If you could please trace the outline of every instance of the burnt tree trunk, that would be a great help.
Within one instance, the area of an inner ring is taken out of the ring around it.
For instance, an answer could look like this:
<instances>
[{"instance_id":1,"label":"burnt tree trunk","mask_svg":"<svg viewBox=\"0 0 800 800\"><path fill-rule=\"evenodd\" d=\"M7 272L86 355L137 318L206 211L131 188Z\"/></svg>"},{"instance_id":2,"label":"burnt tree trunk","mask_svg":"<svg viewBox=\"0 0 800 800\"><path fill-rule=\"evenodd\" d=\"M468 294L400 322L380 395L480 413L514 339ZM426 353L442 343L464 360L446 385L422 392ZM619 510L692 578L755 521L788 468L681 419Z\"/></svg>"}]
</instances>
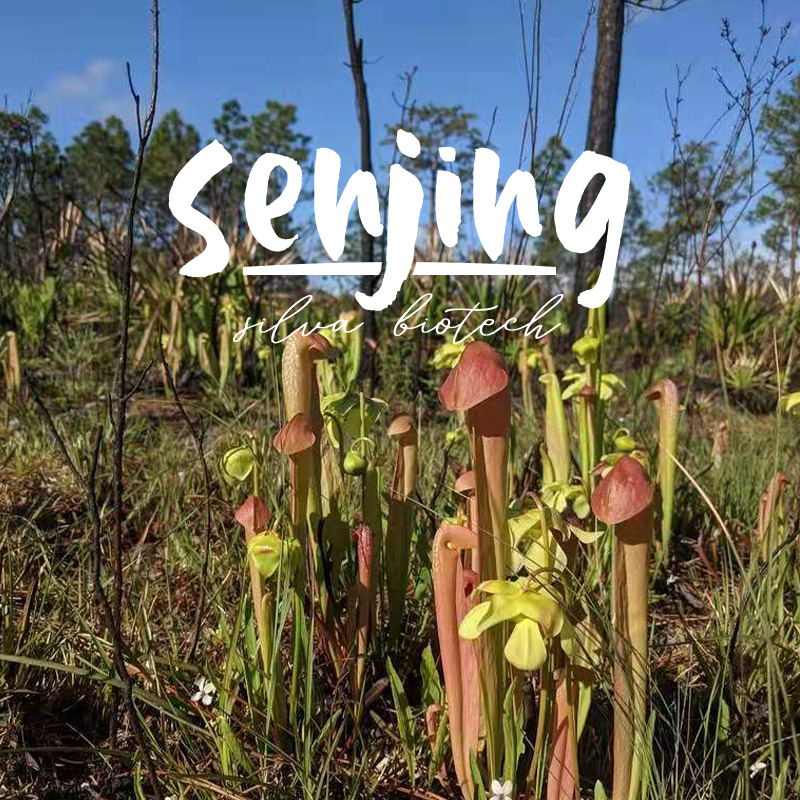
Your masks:
<instances>
[{"instance_id":1,"label":"burnt tree trunk","mask_svg":"<svg viewBox=\"0 0 800 800\"><path fill-rule=\"evenodd\" d=\"M372 173L371 142L371 123L366 84L363 67L363 39L356 36L354 17L354 0L343 0L350 65L354 83L356 107L360 131L360 152L361 170ZM360 379L368 377L371 385L370 392L374 391L377 375L377 328L375 312L368 309L364 321L364 332ZM374 253L373 240L359 220L360 234L360 253L362 262L372 262ZM362 276L359 289L366 294L373 295L378 278L371 276Z\"/></svg>"},{"instance_id":2,"label":"burnt tree trunk","mask_svg":"<svg viewBox=\"0 0 800 800\"><path fill-rule=\"evenodd\" d=\"M625 0L600 0L597 21L597 41L590 111L585 149L606 156L612 157L620 79L625 13ZM605 235L589 253L578 255L575 268L573 290L573 309L571 327L573 337L577 331L581 317L577 296L585 288L584 281L593 269L600 266L605 245ZM580 220L586 216L599 194L605 178L597 175L589 184L581 200L579 211Z\"/></svg>"}]
</instances>

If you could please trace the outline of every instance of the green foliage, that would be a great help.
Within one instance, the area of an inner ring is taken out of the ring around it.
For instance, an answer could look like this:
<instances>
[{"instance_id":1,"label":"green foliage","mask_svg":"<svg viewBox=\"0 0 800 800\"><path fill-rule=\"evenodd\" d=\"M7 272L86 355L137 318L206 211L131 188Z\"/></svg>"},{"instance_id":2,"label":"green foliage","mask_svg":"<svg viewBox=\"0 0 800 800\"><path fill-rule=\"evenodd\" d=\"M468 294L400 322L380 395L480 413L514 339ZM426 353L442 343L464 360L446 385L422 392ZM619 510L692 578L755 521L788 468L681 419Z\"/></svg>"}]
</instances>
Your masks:
<instances>
[{"instance_id":1,"label":"green foliage","mask_svg":"<svg viewBox=\"0 0 800 800\"><path fill-rule=\"evenodd\" d=\"M177 223L169 212L168 201L169 192L176 175L201 148L201 140L198 132L192 124L185 122L178 111L174 109L163 115L153 131L144 166L142 178L142 207L150 225L157 231L172 231L177 228Z\"/></svg>"},{"instance_id":2,"label":"green foliage","mask_svg":"<svg viewBox=\"0 0 800 800\"><path fill-rule=\"evenodd\" d=\"M422 684L422 697L423 705L427 707L434 705L442 706L444 702L444 694L439 675L430 645L428 645L423 652L420 669Z\"/></svg>"},{"instance_id":3,"label":"green foliage","mask_svg":"<svg viewBox=\"0 0 800 800\"><path fill-rule=\"evenodd\" d=\"M534 159L533 172L536 182L539 207L543 230L542 235L533 242L533 263L548 265L557 264L563 257L563 250L555 230L554 211L557 194L572 158L572 154L565 146L560 138L553 136L546 142Z\"/></svg>"},{"instance_id":4,"label":"green foliage","mask_svg":"<svg viewBox=\"0 0 800 800\"><path fill-rule=\"evenodd\" d=\"M455 147L457 152L472 152L478 147L489 146L479 128L474 124L477 118L475 114L465 110L461 105L443 106L428 103L422 105L414 104L408 111L405 129L412 131L420 143L420 154L406 165L408 169L418 175L424 187L431 187L435 182L435 174L443 165L437 149L445 145ZM462 203L467 203L470 198L469 191L472 175L468 159L458 158L451 166L462 182ZM386 126L387 136L381 144L393 146L399 125Z\"/></svg>"},{"instance_id":5,"label":"green foliage","mask_svg":"<svg viewBox=\"0 0 800 800\"><path fill-rule=\"evenodd\" d=\"M798 229L800 225L800 175L797 168L797 161L800 150L800 76L795 76L790 90L779 90L774 102L765 108L762 120L762 124L768 136L768 148L777 162L777 168L767 173L777 195L766 195L760 199L755 211L755 220L769 222L763 237L764 244L778 256L787 255L792 283L796 275L798 251Z\"/></svg>"},{"instance_id":6,"label":"green foliage","mask_svg":"<svg viewBox=\"0 0 800 800\"><path fill-rule=\"evenodd\" d=\"M416 775L416 761L415 750L416 746L413 717L402 682L393 665L391 659L387 659L386 668L390 683L397 721L400 740L402 744L407 766L409 778L413 787Z\"/></svg>"},{"instance_id":7,"label":"green foliage","mask_svg":"<svg viewBox=\"0 0 800 800\"><path fill-rule=\"evenodd\" d=\"M0 260L12 275L29 280L35 276L43 277L53 232L58 228L62 200L58 143L47 129L48 117L39 107L32 106L24 112L0 111L0 198L0 210L7 199L11 199L10 205L0 217Z\"/></svg>"},{"instance_id":8,"label":"green foliage","mask_svg":"<svg viewBox=\"0 0 800 800\"><path fill-rule=\"evenodd\" d=\"M22 347L32 352L42 344L46 334L46 328L53 315L53 307L56 297L57 286L55 277L47 276L44 280L38 283L15 281L5 288L6 295L3 299L4 312L11 317L12 325L18 333Z\"/></svg>"},{"instance_id":9,"label":"green foliage","mask_svg":"<svg viewBox=\"0 0 800 800\"><path fill-rule=\"evenodd\" d=\"M351 384L346 391L327 395L321 401L321 410L326 420L327 431L331 441L336 449L342 449L343 441L349 441L373 434L373 428L388 414L388 404L380 398L364 398L364 415L362 420L360 395L355 386Z\"/></svg>"},{"instance_id":10,"label":"green foliage","mask_svg":"<svg viewBox=\"0 0 800 800\"><path fill-rule=\"evenodd\" d=\"M79 133L65 151L64 179L70 187L75 202L93 216L95 224L102 228L120 219L127 206L127 195L132 180L134 156L128 131L119 117L111 116L103 122L91 122Z\"/></svg>"},{"instance_id":11,"label":"green foliage","mask_svg":"<svg viewBox=\"0 0 800 800\"><path fill-rule=\"evenodd\" d=\"M230 100L223 104L221 112L213 121L216 137L232 156L233 164L218 176L208 190L210 204L219 211L221 228L237 231L244 216L241 211L245 188L250 169L255 161L266 152L276 152L296 160L303 167L308 165L310 137L297 130L297 109L295 105L272 100L266 102L263 110L248 117L237 100ZM294 234L290 215L274 219L275 232L284 239ZM284 178L277 169L272 174L267 194L267 202L282 190Z\"/></svg>"},{"instance_id":12,"label":"green foliage","mask_svg":"<svg viewBox=\"0 0 800 800\"><path fill-rule=\"evenodd\" d=\"M772 320L771 308L764 300L765 285L757 281L736 278L735 274L729 274L724 281L719 282L707 293L703 311L703 329L713 344L718 344L726 355L730 356L738 349L752 347L762 342Z\"/></svg>"}]
</instances>

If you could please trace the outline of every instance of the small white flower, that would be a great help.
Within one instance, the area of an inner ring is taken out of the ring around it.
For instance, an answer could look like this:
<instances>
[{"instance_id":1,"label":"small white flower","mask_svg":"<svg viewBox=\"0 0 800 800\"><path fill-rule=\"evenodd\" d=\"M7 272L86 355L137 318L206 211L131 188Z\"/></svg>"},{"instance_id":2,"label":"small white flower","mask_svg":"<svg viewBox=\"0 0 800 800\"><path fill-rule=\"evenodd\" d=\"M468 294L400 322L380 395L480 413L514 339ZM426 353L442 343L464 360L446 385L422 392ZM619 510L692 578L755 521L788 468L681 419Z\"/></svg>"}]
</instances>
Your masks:
<instances>
[{"instance_id":1,"label":"small white flower","mask_svg":"<svg viewBox=\"0 0 800 800\"><path fill-rule=\"evenodd\" d=\"M196 679L195 684L199 689L192 695L191 700L195 702L200 702L206 706L210 706L213 701L213 696L216 691L215 684L201 675Z\"/></svg>"},{"instance_id":2,"label":"small white flower","mask_svg":"<svg viewBox=\"0 0 800 800\"><path fill-rule=\"evenodd\" d=\"M493 780L491 783L491 790L493 794L490 800L507 800L511 798L512 788L513 788L512 783L510 780L502 784L497 780Z\"/></svg>"},{"instance_id":3,"label":"small white flower","mask_svg":"<svg viewBox=\"0 0 800 800\"><path fill-rule=\"evenodd\" d=\"M667 578L666 582L667 586L671 586L678 582L678 577L673 574L670 574Z\"/></svg>"},{"instance_id":4,"label":"small white flower","mask_svg":"<svg viewBox=\"0 0 800 800\"><path fill-rule=\"evenodd\" d=\"M764 761L758 761L750 766L750 777L753 778L758 774L763 771L767 768L767 763Z\"/></svg>"}]
</instances>

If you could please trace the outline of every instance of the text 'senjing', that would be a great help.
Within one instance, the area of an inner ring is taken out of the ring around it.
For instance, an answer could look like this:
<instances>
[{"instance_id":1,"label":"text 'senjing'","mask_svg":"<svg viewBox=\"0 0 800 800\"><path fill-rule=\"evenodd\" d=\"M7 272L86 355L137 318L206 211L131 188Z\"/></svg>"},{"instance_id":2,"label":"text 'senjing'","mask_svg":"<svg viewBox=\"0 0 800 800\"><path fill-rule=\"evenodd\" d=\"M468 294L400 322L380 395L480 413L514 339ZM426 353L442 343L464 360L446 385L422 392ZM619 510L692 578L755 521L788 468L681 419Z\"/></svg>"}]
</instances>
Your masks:
<instances>
[{"instance_id":1,"label":"text 'senjing'","mask_svg":"<svg viewBox=\"0 0 800 800\"><path fill-rule=\"evenodd\" d=\"M630 172L624 164L587 150L573 164L560 187L554 211L555 230L563 248L574 253L587 253L607 234L600 274L594 286L578 295L579 304L594 309L607 301L613 285L629 191ZM361 171L353 173L339 197L340 156L329 148L318 148L314 168L314 214L321 242L334 263L244 267L245 274L355 276L381 274L381 262L337 262L343 253L348 217L356 200L362 225L374 238L383 234L376 180L372 173ZM473 216L477 234L487 255L495 262L502 254L509 211L515 200L519 220L525 232L534 238L542 234L534 175L518 169L508 180L497 198L500 158L489 148L476 149L473 174ZM423 199L423 188L417 177L397 163L390 167L387 226L386 265L382 283L373 296L357 291L354 298L367 310L384 310L394 301L414 262L414 251ZM196 154L177 175L169 194L169 207L178 222L205 238L208 247L180 269L181 274L200 278L222 271L229 262L229 247L219 227L191 205L205 184L233 161L229 152L216 140ZM293 158L268 152L255 161L246 186L244 202L247 221L255 239L267 249L279 253L290 248L297 237L281 238L275 231L271 221L292 211L299 197L303 180L302 169ZM456 247L461 219L461 182L457 175L444 169L437 172L435 191L435 218L441 242L448 248ZM414 275L555 275L556 267L501 264L415 262ZM598 174L606 179L588 215L576 226L578 207L586 186ZM420 143L413 134L399 129L396 142L401 153L412 159L420 154ZM267 190L271 174L277 167L285 171L285 184L279 196L267 203ZM454 162L456 155L453 147L439 147L442 162Z\"/></svg>"}]
</instances>

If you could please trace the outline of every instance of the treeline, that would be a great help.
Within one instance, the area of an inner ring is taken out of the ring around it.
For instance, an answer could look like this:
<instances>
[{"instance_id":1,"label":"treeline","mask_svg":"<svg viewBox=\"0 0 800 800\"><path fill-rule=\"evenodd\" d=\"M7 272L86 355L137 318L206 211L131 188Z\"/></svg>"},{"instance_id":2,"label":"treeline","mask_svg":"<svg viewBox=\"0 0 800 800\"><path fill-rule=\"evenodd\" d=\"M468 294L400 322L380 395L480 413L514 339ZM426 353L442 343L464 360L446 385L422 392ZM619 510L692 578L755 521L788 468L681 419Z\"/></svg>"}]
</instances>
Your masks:
<instances>
[{"instance_id":1,"label":"treeline","mask_svg":"<svg viewBox=\"0 0 800 800\"><path fill-rule=\"evenodd\" d=\"M4 199L0 220L0 263L17 278L43 278L49 270L74 264L79 258L105 259L111 267L124 239L124 224L134 169L134 157L130 134L118 116L90 123L62 150L47 127L47 116L34 106L25 113L0 112L0 194ZM276 149L303 163L308 159L310 138L297 130L295 106L269 101L262 112L246 117L237 101L229 101L214 122L215 135L235 157L232 167L221 174L200 200L205 212L214 218L234 245L244 238L244 224L239 204L251 163L263 152ZM165 113L154 130L145 161L138 205L138 235L150 247L168 254L175 261L185 260L197 245L195 235L181 229L168 209L168 193L177 172L204 145L196 127L183 119L177 109Z\"/></svg>"},{"instance_id":2,"label":"treeline","mask_svg":"<svg viewBox=\"0 0 800 800\"><path fill-rule=\"evenodd\" d=\"M672 161L631 193L616 288L642 307L654 306L669 294L687 291L734 269L784 274L795 286L800 213L800 76L766 103L749 139L740 133L736 142L678 141ZM91 262L114 272L125 237L124 223L135 161L130 134L117 116L90 123L62 149L49 129L47 115L35 106L24 112L0 111L0 266L15 281L35 282ZM296 106L269 100L260 112L248 115L236 100L226 102L213 122L214 135L233 156L233 164L209 183L197 203L225 234L235 262L267 263L276 256L262 250L249 234L242 206L245 183L253 162L265 151L281 152L308 168L312 156L311 137L299 129ZM162 269L176 268L198 253L204 243L174 220L168 209L168 193L177 172L205 144L196 127L174 110L162 115L147 151L137 211L137 264L148 261ZM475 115L462 108L412 104L405 112L404 125L415 132L423 147L420 156L406 164L433 193L436 171L442 167L437 148L447 143L463 153L488 143ZM558 137L550 138L532 160L545 229L541 237L520 247L512 240L513 257L533 263L558 264L562 288L569 296L570 254L563 251L552 227L552 211L558 187L573 158ZM431 197L418 242L420 259L441 259L443 249L437 237ZM278 233L301 232L299 250L305 258L314 259L314 237L302 235L302 220L286 216L275 222L285 229ZM471 171L466 166L453 165L462 179L465 213L469 213ZM753 156L754 150L771 155L770 170L764 170ZM750 238L743 242L735 232L742 222L749 223ZM480 258L463 243L459 259ZM354 257L358 244L355 232L347 241ZM391 143L396 126L387 126L385 143ZM301 289L296 280L285 288ZM760 242L751 241L756 230Z\"/></svg>"}]
</instances>

